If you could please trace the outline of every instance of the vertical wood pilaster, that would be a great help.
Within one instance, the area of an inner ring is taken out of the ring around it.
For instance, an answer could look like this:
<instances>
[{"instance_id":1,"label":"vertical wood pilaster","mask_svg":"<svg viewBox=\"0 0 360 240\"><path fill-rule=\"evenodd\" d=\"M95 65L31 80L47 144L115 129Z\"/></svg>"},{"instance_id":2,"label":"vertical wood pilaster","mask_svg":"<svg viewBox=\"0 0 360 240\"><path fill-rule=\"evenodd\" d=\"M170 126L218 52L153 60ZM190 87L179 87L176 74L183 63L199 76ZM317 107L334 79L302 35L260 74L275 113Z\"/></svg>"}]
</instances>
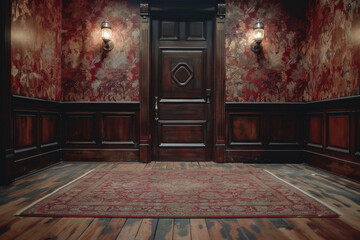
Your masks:
<instances>
[{"instance_id":1,"label":"vertical wood pilaster","mask_svg":"<svg viewBox=\"0 0 360 240\"><path fill-rule=\"evenodd\" d=\"M150 79L151 74L150 73L151 69L150 62L150 22L149 5L147 1L140 3L140 67L139 71L140 91L140 161L145 163L151 161L150 119Z\"/></svg>"},{"instance_id":2,"label":"vertical wood pilaster","mask_svg":"<svg viewBox=\"0 0 360 240\"><path fill-rule=\"evenodd\" d=\"M215 47L214 51L215 57L214 67L215 85L215 145L215 162L225 162L225 86L225 25L226 3L218 3L217 8L217 12L215 22Z\"/></svg>"},{"instance_id":3,"label":"vertical wood pilaster","mask_svg":"<svg viewBox=\"0 0 360 240\"><path fill-rule=\"evenodd\" d=\"M0 95L0 106L1 110L0 119L1 128L0 137L0 184L8 184L11 180L9 176L9 166L7 163L6 154L7 150L11 148L11 139L10 135L11 123L11 90L10 86L11 82L11 74L10 76L11 68L11 0L2 0L1 3L1 47L1 64Z\"/></svg>"}]
</instances>

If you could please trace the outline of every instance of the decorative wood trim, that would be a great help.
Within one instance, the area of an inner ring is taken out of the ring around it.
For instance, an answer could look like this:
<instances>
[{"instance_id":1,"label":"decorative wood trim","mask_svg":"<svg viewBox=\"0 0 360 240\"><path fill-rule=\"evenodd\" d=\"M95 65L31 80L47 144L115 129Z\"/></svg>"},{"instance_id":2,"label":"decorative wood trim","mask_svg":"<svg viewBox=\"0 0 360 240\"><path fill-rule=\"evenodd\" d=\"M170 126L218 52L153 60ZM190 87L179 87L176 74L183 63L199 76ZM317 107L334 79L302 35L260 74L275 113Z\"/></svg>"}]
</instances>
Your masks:
<instances>
[{"instance_id":1,"label":"decorative wood trim","mask_svg":"<svg viewBox=\"0 0 360 240\"><path fill-rule=\"evenodd\" d=\"M6 153L12 146L8 145L12 142L11 139L11 131L10 133L11 125L11 72L11 0L2 0L1 3L1 32L0 41L1 45L0 50L1 54L0 59L1 72L0 83L0 126L1 124L0 131L0 185L7 184L11 181L10 170L9 164L7 162L6 157Z\"/></svg>"},{"instance_id":2,"label":"decorative wood trim","mask_svg":"<svg viewBox=\"0 0 360 240\"><path fill-rule=\"evenodd\" d=\"M140 3L140 57L139 61L140 67L139 71L140 91L140 161L145 163L151 161L151 153L150 120L150 89L151 65L150 67L151 59L151 50L150 22L151 22L150 18L149 5L148 1L144 1L143 3Z\"/></svg>"},{"instance_id":3,"label":"decorative wood trim","mask_svg":"<svg viewBox=\"0 0 360 240\"><path fill-rule=\"evenodd\" d=\"M300 150L277 150L255 149L226 149L226 162L233 162L256 163L301 163L303 160L303 150L299 149Z\"/></svg>"},{"instance_id":4,"label":"decorative wood trim","mask_svg":"<svg viewBox=\"0 0 360 240\"><path fill-rule=\"evenodd\" d=\"M61 127L60 120L60 116L59 112L45 111L40 111L39 116L39 121L40 119L39 125L40 125L39 129L40 133L39 139L40 148L45 148L52 147L56 146L60 144L60 125ZM53 130L55 135L55 141L53 142L44 142L44 139L42 138L43 134L43 130L44 118L42 118L46 116L51 116L56 118L55 126Z\"/></svg>"},{"instance_id":5,"label":"decorative wood trim","mask_svg":"<svg viewBox=\"0 0 360 240\"><path fill-rule=\"evenodd\" d=\"M305 139L304 141L306 145L307 146L315 148L322 149L323 147L323 132L324 124L323 113L321 112L310 112L312 113L307 113L305 118L306 122L305 123L305 127L307 130L305 134ZM320 136L321 138L320 143L313 142L312 143L309 135L310 127L311 127L310 124L311 124L310 119L313 117L318 117L321 119L321 123L320 130L321 131Z\"/></svg>"},{"instance_id":6,"label":"decorative wood trim","mask_svg":"<svg viewBox=\"0 0 360 240\"><path fill-rule=\"evenodd\" d=\"M360 163L332 156L328 154L323 154L318 152L312 151L304 150L304 159L306 159L306 163L312 166L329 171L329 172L349 178L359 181L360 181Z\"/></svg>"},{"instance_id":7,"label":"decorative wood trim","mask_svg":"<svg viewBox=\"0 0 360 240\"><path fill-rule=\"evenodd\" d=\"M354 113L354 120L353 122L355 131L354 138L354 153L355 157L356 157L360 158L360 113L359 111Z\"/></svg>"},{"instance_id":8,"label":"decorative wood trim","mask_svg":"<svg viewBox=\"0 0 360 240\"><path fill-rule=\"evenodd\" d=\"M225 25L226 3L217 3L217 11L215 19L215 25L214 48L214 67L214 82L215 80L214 89L215 101L214 108L215 130L215 162L224 162L225 160L225 107Z\"/></svg>"},{"instance_id":9,"label":"decorative wood trim","mask_svg":"<svg viewBox=\"0 0 360 240\"><path fill-rule=\"evenodd\" d=\"M78 149L67 148L61 149L63 160L66 161L80 161L103 162L139 162L139 150L137 149L82 149L76 148Z\"/></svg>"},{"instance_id":10,"label":"decorative wood trim","mask_svg":"<svg viewBox=\"0 0 360 240\"><path fill-rule=\"evenodd\" d=\"M326 150L328 150L337 152L341 153L350 154L351 140L351 113L342 111L341 112L335 111L337 112L327 112L326 115ZM347 133L345 134L348 134L348 144L349 144L348 148L343 148L339 146L331 146L330 143L330 134L329 136L330 128L329 123L331 115L332 116L341 116L346 117L348 118L348 122L349 128Z\"/></svg>"},{"instance_id":11,"label":"decorative wood trim","mask_svg":"<svg viewBox=\"0 0 360 240\"><path fill-rule=\"evenodd\" d=\"M262 125L262 114L260 113L237 113L231 112L229 113L228 114L228 142L229 146L260 146L264 145L262 140L263 139L262 132L263 134ZM251 118L257 118L258 121L256 126L258 134L258 141L234 141L233 134L234 133L233 128L234 128L232 120L237 117L246 118L250 119Z\"/></svg>"}]
</instances>

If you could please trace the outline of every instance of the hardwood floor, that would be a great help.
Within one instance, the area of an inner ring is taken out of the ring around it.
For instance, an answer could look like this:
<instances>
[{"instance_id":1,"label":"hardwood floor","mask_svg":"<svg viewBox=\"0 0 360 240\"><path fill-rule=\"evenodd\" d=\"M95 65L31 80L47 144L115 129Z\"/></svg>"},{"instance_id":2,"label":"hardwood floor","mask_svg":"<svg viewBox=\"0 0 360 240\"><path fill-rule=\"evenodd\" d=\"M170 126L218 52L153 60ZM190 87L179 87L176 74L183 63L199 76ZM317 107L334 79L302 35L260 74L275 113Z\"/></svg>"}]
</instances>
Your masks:
<instances>
[{"instance_id":1,"label":"hardwood floor","mask_svg":"<svg viewBox=\"0 0 360 240\"><path fill-rule=\"evenodd\" d=\"M60 164L18 180L11 185L0 189L0 239L124 239L128 240L133 239L191 239L196 240L247 239L251 240L260 239L360 239L360 184L331 174L320 171L306 165L298 164L249 164L233 163L219 164L212 162L152 162L148 164L134 163L75 163L64 162ZM18 217L13 215L18 211L31 203L83 174L91 169L140 169L144 168L165 169L191 169L195 168L214 169L248 168L249 167L266 169L280 178L311 194L341 212L342 216L338 218L252 218L230 219L159 219L119 218L64 218Z\"/></svg>"}]
</instances>

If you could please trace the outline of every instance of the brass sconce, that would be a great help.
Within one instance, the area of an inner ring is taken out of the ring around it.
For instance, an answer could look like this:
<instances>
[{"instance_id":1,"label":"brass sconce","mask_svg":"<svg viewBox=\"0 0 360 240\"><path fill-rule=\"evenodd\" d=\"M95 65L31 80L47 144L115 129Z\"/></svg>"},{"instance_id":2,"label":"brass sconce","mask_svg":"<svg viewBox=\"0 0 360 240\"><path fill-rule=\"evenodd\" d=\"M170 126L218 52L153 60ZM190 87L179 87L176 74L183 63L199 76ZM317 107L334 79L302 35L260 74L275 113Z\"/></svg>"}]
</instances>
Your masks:
<instances>
[{"instance_id":1,"label":"brass sconce","mask_svg":"<svg viewBox=\"0 0 360 240\"><path fill-rule=\"evenodd\" d=\"M104 50L107 51L111 51L114 47L114 43L111 41L112 31L110 23L106 20L103 23L102 21L101 27L103 43L102 45Z\"/></svg>"},{"instance_id":2,"label":"brass sconce","mask_svg":"<svg viewBox=\"0 0 360 240\"><path fill-rule=\"evenodd\" d=\"M261 52L262 48L261 43L264 38L264 24L258 19L254 26L253 25L254 35L254 41L255 42L251 43L251 49L254 53L258 53Z\"/></svg>"}]
</instances>

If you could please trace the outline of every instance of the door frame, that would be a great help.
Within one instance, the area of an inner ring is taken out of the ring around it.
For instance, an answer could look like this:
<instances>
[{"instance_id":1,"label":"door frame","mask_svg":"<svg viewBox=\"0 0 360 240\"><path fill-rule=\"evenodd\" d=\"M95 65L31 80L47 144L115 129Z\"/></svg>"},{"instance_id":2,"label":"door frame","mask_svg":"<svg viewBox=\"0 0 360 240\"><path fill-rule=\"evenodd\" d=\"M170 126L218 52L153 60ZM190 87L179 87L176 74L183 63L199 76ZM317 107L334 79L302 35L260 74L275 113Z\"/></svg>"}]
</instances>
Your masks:
<instances>
[{"instance_id":1,"label":"door frame","mask_svg":"<svg viewBox=\"0 0 360 240\"><path fill-rule=\"evenodd\" d=\"M149 0L140 2L140 55L139 64L140 104L140 141L139 148L140 162L146 163L151 161L152 152L151 133L151 97L151 60L152 62L151 51L152 46L151 37L151 17ZM213 160L217 162L225 162L225 23L226 5L224 0L216 0L214 26L214 48L213 52L214 60L214 73L214 99L213 97L214 107L213 115L214 121L214 143L212 152L214 156Z\"/></svg>"}]
</instances>

